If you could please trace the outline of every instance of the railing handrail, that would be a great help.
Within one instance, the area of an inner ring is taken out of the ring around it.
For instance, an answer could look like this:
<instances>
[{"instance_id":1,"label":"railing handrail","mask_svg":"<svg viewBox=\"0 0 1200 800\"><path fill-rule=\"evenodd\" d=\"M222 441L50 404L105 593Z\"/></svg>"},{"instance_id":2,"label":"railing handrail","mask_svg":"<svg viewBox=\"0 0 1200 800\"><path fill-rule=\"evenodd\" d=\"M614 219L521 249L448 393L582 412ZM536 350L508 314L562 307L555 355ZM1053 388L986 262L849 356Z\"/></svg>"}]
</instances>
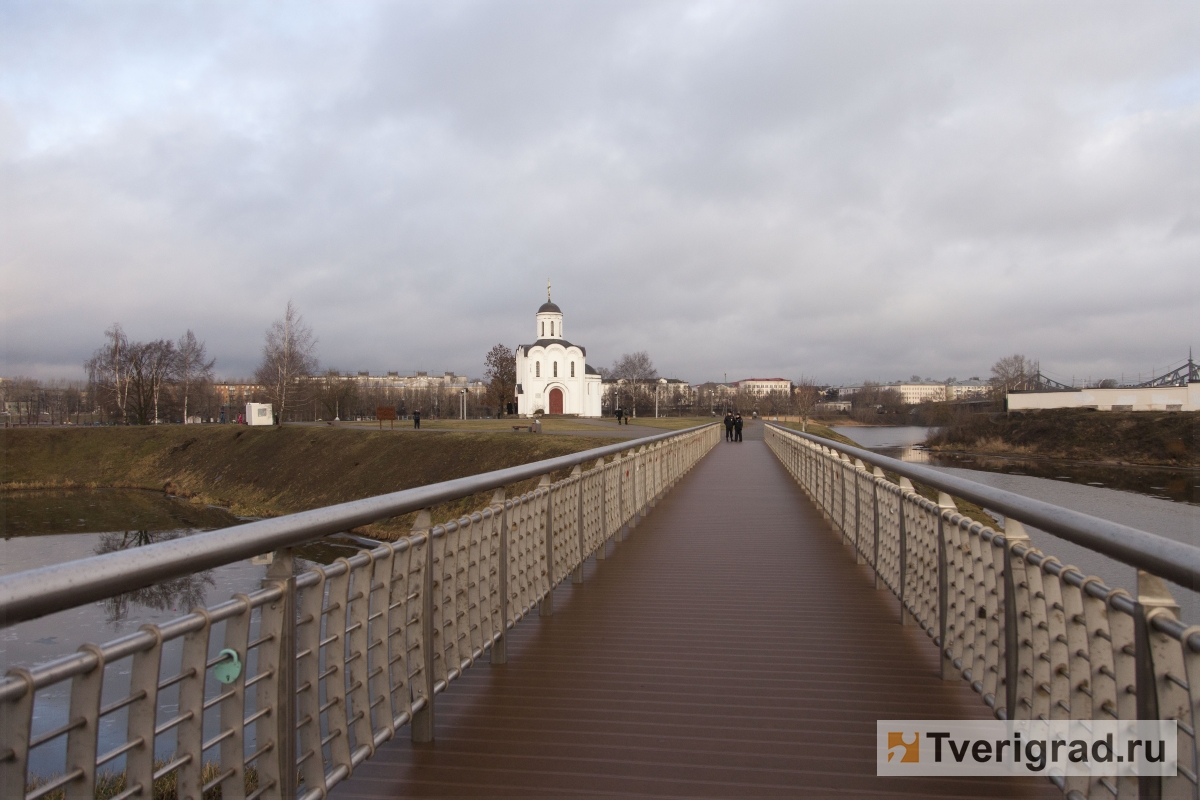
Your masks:
<instances>
[{"instance_id":1,"label":"railing handrail","mask_svg":"<svg viewBox=\"0 0 1200 800\"><path fill-rule=\"evenodd\" d=\"M517 466L236 526L136 548L43 567L0 578L0 625L4 627L149 586L155 583L242 560L320 537L490 490L710 427L714 422Z\"/></svg>"},{"instance_id":2,"label":"railing handrail","mask_svg":"<svg viewBox=\"0 0 1200 800\"><path fill-rule=\"evenodd\" d=\"M765 423L777 430L844 453L854 458L967 500L1129 565L1165 578L1191 590L1200 591L1200 548L1170 539L1163 536L944 473L772 423Z\"/></svg>"}]
</instances>

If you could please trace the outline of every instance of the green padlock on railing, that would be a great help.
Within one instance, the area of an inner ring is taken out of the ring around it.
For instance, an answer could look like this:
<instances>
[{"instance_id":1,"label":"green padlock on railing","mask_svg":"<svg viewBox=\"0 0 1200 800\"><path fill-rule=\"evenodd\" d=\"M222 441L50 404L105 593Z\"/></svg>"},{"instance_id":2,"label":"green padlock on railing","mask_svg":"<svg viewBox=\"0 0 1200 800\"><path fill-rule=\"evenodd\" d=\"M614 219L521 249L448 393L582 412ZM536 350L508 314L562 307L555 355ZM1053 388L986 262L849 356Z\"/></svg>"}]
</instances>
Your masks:
<instances>
[{"instance_id":1,"label":"green padlock on railing","mask_svg":"<svg viewBox=\"0 0 1200 800\"><path fill-rule=\"evenodd\" d=\"M213 674L221 684L229 684L235 682L241 673L242 665L237 652L232 649L226 648L219 653L219 657L226 658L213 667Z\"/></svg>"}]
</instances>

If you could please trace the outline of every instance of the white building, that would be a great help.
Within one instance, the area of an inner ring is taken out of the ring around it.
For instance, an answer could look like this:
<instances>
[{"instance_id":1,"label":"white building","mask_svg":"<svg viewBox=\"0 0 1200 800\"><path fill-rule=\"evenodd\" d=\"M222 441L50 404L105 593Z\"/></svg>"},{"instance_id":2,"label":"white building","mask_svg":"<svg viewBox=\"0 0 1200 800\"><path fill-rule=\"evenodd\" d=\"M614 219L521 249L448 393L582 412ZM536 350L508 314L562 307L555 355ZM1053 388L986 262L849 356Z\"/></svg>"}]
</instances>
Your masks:
<instances>
[{"instance_id":1,"label":"white building","mask_svg":"<svg viewBox=\"0 0 1200 800\"><path fill-rule=\"evenodd\" d=\"M761 396L777 393L790 395L792 388L792 383L789 379L779 378L748 378L735 383L738 389L756 396Z\"/></svg>"},{"instance_id":2,"label":"white building","mask_svg":"<svg viewBox=\"0 0 1200 800\"><path fill-rule=\"evenodd\" d=\"M914 405L926 402L943 402L947 399L946 384L932 381L910 381L889 384L884 387L898 390L905 404Z\"/></svg>"},{"instance_id":3,"label":"white building","mask_svg":"<svg viewBox=\"0 0 1200 800\"><path fill-rule=\"evenodd\" d=\"M1191 411L1200 410L1200 383L1190 383L1185 386L1137 387L1102 389L1085 389L1078 391L1022 392L1008 392L1007 397L1007 410L1015 411L1061 408L1084 408L1102 411Z\"/></svg>"},{"instance_id":4,"label":"white building","mask_svg":"<svg viewBox=\"0 0 1200 800\"><path fill-rule=\"evenodd\" d=\"M586 364L586 350L581 346L572 344L564 338L563 313L557 305L550 301L548 292L548 300L538 310L536 317L535 340L533 344L518 346L516 350L516 373L517 381L515 397L519 415L529 416L539 411L546 414L570 414L588 417L601 417L601 375Z\"/></svg>"}]
</instances>

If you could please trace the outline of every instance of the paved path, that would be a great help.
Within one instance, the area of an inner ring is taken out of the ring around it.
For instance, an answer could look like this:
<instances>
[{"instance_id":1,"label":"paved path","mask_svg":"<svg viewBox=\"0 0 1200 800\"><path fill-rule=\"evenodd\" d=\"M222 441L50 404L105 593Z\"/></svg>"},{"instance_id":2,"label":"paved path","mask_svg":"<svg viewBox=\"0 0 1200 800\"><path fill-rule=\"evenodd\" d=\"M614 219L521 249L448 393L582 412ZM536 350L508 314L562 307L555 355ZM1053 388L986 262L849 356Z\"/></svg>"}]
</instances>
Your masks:
<instances>
[{"instance_id":1,"label":"paved path","mask_svg":"<svg viewBox=\"0 0 1200 800\"><path fill-rule=\"evenodd\" d=\"M760 424L754 424L744 444L722 443L669 493L624 543L609 545L609 559L586 564L584 584L559 587L554 617L524 620L510 635L510 662L503 666L477 665L438 699L435 744L414 746L406 740L390 743L333 792L335 798L394 798L431 795L805 796L1060 796L1046 780L887 779L875 777L875 721L890 718L987 718L987 710L963 682L943 683L936 676L936 652L922 631L897 625L898 609L888 594L872 589L869 570L857 565L762 442Z\"/></svg>"}]
</instances>

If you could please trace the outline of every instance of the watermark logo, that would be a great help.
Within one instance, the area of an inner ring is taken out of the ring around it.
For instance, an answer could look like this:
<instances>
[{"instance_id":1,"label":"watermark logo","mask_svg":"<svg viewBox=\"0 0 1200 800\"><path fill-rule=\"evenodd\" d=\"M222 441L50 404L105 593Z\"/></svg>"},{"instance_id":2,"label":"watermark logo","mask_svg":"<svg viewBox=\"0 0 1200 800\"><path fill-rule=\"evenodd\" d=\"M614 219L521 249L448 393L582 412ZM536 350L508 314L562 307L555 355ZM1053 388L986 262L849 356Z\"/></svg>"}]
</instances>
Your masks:
<instances>
[{"instance_id":1,"label":"watermark logo","mask_svg":"<svg viewBox=\"0 0 1200 800\"><path fill-rule=\"evenodd\" d=\"M1035 775L1064 776L1176 776L1178 767L1177 724L1174 720L1066 720L1054 721L1032 720L1005 721L991 720L893 720L877 722L877 774L881 776L1023 776Z\"/></svg>"},{"instance_id":2,"label":"watermark logo","mask_svg":"<svg viewBox=\"0 0 1200 800\"><path fill-rule=\"evenodd\" d=\"M920 763L920 733L915 731L906 733L889 731L887 735L887 761L891 762L893 758L902 763Z\"/></svg>"}]
</instances>

